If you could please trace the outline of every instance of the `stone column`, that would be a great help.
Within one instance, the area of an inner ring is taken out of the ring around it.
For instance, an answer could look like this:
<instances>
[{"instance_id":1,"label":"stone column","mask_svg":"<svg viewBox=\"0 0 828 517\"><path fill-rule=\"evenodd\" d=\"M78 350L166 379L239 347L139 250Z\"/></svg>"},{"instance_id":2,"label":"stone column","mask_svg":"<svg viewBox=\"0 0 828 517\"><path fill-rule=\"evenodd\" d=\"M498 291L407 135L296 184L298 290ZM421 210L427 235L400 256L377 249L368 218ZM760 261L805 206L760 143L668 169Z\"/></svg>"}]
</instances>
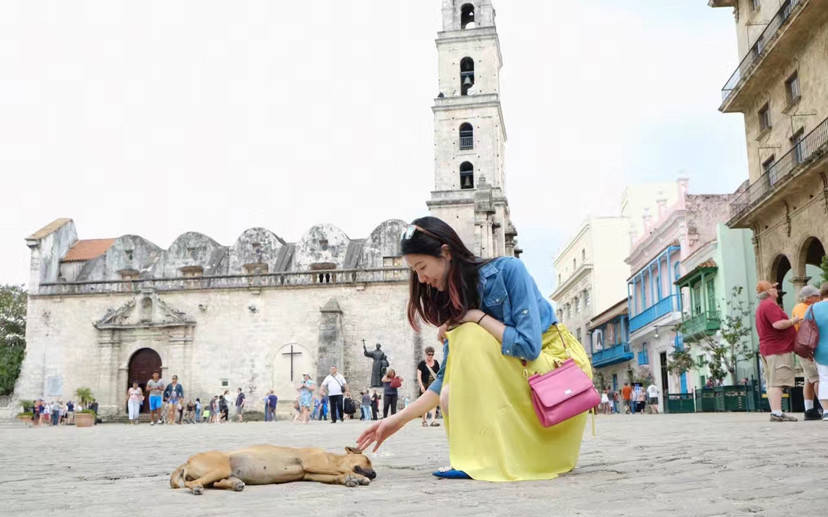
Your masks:
<instances>
[{"instance_id":1,"label":"stone column","mask_svg":"<svg viewBox=\"0 0 828 517\"><path fill-rule=\"evenodd\" d=\"M330 366L335 365L347 379L350 372L344 363L344 335L342 321L343 312L335 298L331 298L324 307L320 308L320 319L318 341L317 380L321 381L329 372Z\"/></svg>"},{"instance_id":2,"label":"stone column","mask_svg":"<svg viewBox=\"0 0 828 517\"><path fill-rule=\"evenodd\" d=\"M119 406L120 392L118 384L119 372L118 360L120 353L120 332L115 330L108 330L101 333L98 340L98 369L99 375L97 387L93 389L93 397L98 401L100 414L108 416L117 415L123 411Z\"/></svg>"}]
</instances>

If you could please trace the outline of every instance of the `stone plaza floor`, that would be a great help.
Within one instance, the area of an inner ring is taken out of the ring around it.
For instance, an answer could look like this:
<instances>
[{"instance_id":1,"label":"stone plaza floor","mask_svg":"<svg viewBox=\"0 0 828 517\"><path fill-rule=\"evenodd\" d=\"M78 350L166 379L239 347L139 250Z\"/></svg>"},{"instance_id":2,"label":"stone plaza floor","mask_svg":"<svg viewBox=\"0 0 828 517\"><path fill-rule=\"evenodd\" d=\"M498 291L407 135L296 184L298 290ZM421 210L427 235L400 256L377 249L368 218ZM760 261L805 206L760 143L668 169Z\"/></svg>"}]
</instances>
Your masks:
<instances>
[{"instance_id":1,"label":"stone plaza floor","mask_svg":"<svg viewBox=\"0 0 828 517\"><path fill-rule=\"evenodd\" d=\"M818 515L828 499L828 422L769 423L767 414L598 415L596 437L592 436L588 424L578 466L573 472L553 480L537 482L496 483L434 479L429 473L449 461L443 428L423 428L413 421L371 457L378 476L370 486L350 488L305 482L247 487L242 493L208 489L202 497L168 487L170 472L193 453L213 449L232 449L259 443L321 447L337 453L353 443L366 424L356 420L334 425L323 421L301 426L289 422L167 426L107 424L89 428L28 428L19 423L0 426L0 515L148 515L168 517L194 515L332 515L361 516L427 514L453 515L610 516Z\"/></svg>"}]
</instances>

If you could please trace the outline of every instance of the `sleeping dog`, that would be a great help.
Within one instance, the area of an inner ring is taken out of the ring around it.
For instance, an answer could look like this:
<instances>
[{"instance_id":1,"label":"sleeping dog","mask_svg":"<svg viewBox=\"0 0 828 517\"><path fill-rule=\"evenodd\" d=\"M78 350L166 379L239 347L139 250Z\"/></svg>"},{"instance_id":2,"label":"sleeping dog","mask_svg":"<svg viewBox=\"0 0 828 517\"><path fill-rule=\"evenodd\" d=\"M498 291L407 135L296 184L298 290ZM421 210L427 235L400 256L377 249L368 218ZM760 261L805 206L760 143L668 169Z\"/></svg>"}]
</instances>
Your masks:
<instances>
[{"instance_id":1,"label":"sleeping dog","mask_svg":"<svg viewBox=\"0 0 828 517\"><path fill-rule=\"evenodd\" d=\"M231 452L211 451L194 455L171 474L170 483L171 488L190 488L193 494L200 495L206 487L243 491L246 484L270 484L304 480L355 487L359 485L368 485L376 476L370 460L358 449L346 447L346 454L334 454L315 448L294 448L265 445L259 445Z\"/></svg>"}]
</instances>

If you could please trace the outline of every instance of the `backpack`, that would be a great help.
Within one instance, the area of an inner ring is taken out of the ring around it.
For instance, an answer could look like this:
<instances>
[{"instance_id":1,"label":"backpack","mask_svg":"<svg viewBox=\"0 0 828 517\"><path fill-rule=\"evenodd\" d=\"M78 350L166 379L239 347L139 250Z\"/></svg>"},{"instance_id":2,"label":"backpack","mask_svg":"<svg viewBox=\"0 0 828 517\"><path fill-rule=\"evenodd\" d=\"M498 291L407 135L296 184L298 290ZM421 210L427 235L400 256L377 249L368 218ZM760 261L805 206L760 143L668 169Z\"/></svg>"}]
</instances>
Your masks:
<instances>
[{"instance_id":1,"label":"backpack","mask_svg":"<svg viewBox=\"0 0 828 517\"><path fill-rule=\"evenodd\" d=\"M819 330L814 319L813 306L811 306L805 317L800 324L796 337L794 345L794 351L798 356L809 359L813 359L814 353L819 342Z\"/></svg>"}]
</instances>

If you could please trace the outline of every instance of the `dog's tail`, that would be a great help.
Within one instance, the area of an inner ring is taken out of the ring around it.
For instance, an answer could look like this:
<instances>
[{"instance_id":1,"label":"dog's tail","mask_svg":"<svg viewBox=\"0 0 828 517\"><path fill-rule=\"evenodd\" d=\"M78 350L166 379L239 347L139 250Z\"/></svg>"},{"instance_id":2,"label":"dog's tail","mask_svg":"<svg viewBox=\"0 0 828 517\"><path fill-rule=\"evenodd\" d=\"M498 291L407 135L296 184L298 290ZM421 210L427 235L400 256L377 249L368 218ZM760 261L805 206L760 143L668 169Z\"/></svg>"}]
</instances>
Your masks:
<instances>
[{"instance_id":1,"label":"dog's tail","mask_svg":"<svg viewBox=\"0 0 828 517\"><path fill-rule=\"evenodd\" d=\"M185 488L185 484L187 473L187 464L185 463L178 467L171 475L170 480L170 484L171 488Z\"/></svg>"}]
</instances>

